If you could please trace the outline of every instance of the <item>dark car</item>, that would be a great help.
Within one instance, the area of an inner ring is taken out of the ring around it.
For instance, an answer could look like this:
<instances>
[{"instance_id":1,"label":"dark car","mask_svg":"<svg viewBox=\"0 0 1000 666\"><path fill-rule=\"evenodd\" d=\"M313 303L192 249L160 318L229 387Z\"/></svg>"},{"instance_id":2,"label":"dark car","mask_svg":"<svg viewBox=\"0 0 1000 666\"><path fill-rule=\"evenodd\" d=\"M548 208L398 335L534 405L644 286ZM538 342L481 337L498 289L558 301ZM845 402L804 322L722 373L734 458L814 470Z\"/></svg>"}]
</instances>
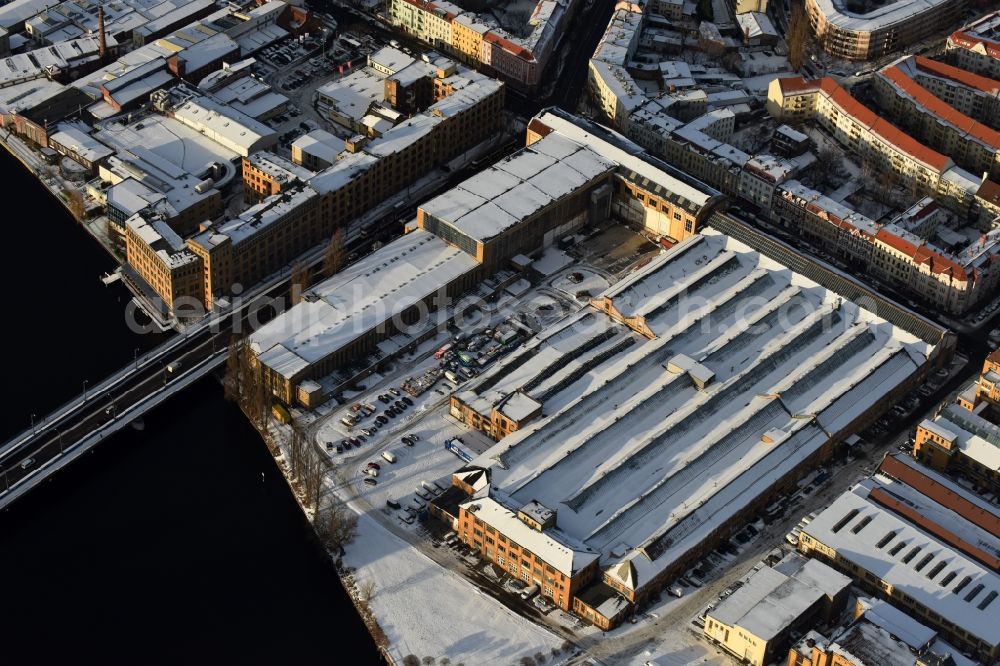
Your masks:
<instances>
[{"instance_id":1,"label":"dark car","mask_svg":"<svg viewBox=\"0 0 1000 666\"><path fill-rule=\"evenodd\" d=\"M351 445L349 441L345 439L341 443L341 445L345 451L349 450L351 449Z\"/></svg>"},{"instance_id":2,"label":"dark car","mask_svg":"<svg viewBox=\"0 0 1000 666\"><path fill-rule=\"evenodd\" d=\"M363 481L366 485L373 486L377 485L377 481L376 479L369 476L366 476L363 480Z\"/></svg>"},{"instance_id":3,"label":"dark car","mask_svg":"<svg viewBox=\"0 0 1000 666\"><path fill-rule=\"evenodd\" d=\"M389 422L389 418L383 415L379 415L376 419L376 420L379 424L383 425Z\"/></svg>"},{"instance_id":4,"label":"dark car","mask_svg":"<svg viewBox=\"0 0 1000 666\"><path fill-rule=\"evenodd\" d=\"M389 418L393 418L396 416L396 412L394 408L390 407L385 410L384 414Z\"/></svg>"},{"instance_id":5,"label":"dark car","mask_svg":"<svg viewBox=\"0 0 1000 666\"><path fill-rule=\"evenodd\" d=\"M338 454L343 452L343 448L341 445L337 445L335 449Z\"/></svg>"},{"instance_id":6,"label":"dark car","mask_svg":"<svg viewBox=\"0 0 1000 666\"><path fill-rule=\"evenodd\" d=\"M389 399L386 395L382 394L381 394L377 396L377 399L381 402L385 404L389 403Z\"/></svg>"},{"instance_id":7,"label":"dark car","mask_svg":"<svg viewBox=\"0 0 1000 666\"><path fill-rule=\"evenodd\" d=\"M408 436L402 436L401 441L407 446L412 447L414 444L414 440L412 439Z\"/></svg>"},{"instance_id":8,"label":"dark car","mask_svg":"<svg viewBox=\"0 0 1000 666\"><path fill-rule=\"evenodd\" d=\"M400 411L404 411L406 409L406 405L400 400L396 400L393 405L396 409Z\"/></svg>"},{"instance_id":9,"label":"dark car","mask_svg":"<svg viewBox=\"0 0 1000 666\"><path fill-rule=\"evenodd\" d=\"M369 462L367 465L368 468L371 468L376 470L380 470L381 468L379 464L375 462Z\"/></svg>"},{"instance_id":10,"label":"dark car","mask_svg":"<svg viewBox=\"0 0 1000 666\"><path fill-rule=\"evenodd\" d=\"M359 435L355 438L358 440L362 443L368 442L367 441L366 437L362 435Z\"/></svg>"},{"instance_id":11,"label":"dark car","mask_svg":"<svg viewBox=\"0 0 1000 666\"><path fill-rule=\"evenodd\" d=\"M353 437L348 439L352 445L352 446L357 447L360 445L360 441Z\"/></svg>"},{"instance_id":12,"label":"dark car","mask_svg":"<svg viewBox=\"0 0 1000 666\"><path fill-rule=\"evenodd\" d=\"M324 444L326 444L326 450L328 451L333 450L334 446L334 442L328 441Z\"/></svg>"},{"instance_id":13,"label":"dark car","mask_svg":"<svg viewBox=\"0 0 1000 666\"><path fill-rule=\"evenodd\" d=\"M414 404L412 400L408 397L405 396L400 399L406 404L406 405L411 406Z\"/></svg>"},{"instance_id":14,"label":"dark car","mask_svg":"<svg viewBox=\"0 0 1000 666\"><path fill-rule=\"evenodd\" d=\"M308 131L309 129L309 125L305 122L300 122L299 125L303 130Z\"/></svg>"}]
</instances>

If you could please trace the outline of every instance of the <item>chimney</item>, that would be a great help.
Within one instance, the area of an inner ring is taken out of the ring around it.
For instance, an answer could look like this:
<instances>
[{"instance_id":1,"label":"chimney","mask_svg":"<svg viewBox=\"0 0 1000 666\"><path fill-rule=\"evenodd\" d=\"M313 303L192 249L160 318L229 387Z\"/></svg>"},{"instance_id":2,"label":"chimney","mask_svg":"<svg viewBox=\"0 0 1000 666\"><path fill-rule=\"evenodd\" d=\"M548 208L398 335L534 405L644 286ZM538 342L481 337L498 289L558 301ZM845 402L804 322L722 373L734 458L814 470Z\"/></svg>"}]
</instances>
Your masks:
<instances>
[{"instance_id":1,"label":"chimney","mask_svg":"<svg viewBox=\"0 0 1000 666\"><path fill-rule=\"evenodd\" d=\"M101 4L98 8L98 18L99 40L99 56L102 63L105 62L107 57L106 46L105 25L103 7Z\"/></svg>"}]
</instances>

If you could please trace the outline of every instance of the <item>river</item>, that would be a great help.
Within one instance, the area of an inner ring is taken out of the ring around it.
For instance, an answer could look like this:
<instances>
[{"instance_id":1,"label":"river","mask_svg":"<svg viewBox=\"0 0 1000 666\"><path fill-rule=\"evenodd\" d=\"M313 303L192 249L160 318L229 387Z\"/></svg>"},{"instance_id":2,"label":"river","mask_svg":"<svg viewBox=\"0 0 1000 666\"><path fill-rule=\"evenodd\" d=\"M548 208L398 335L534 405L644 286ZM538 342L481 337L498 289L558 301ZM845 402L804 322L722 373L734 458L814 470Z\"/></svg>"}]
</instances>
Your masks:
<instances>
[{"instance_id":1,"label":"river","mask_svg":"<svg viewBox=\"0 0 1000 666\"><path fill-rule=\"evenodd\" d=\"M43 663L57 660L152 663L219 661L253 663L308 659L334 663L379 663L375 647L260 438L235 407L225 401L217 381L207 378L146 417L144 432L127 431L109 440L0 516L0 597L5 641L0 649L3 663ZM24 203L6 214L8 234L20 236L0 265L0 272L13 300L5 307L3 337L7 374L4 439L29 426L33 413L40 416L82 392L84 379L95 383L163 339L163 335L137 335L127 328L124 313L129 297L121 285L106 286L97 279L116 264L15 159L0 148L0 163L7 196Z\"/></svg>"}]
</instances>

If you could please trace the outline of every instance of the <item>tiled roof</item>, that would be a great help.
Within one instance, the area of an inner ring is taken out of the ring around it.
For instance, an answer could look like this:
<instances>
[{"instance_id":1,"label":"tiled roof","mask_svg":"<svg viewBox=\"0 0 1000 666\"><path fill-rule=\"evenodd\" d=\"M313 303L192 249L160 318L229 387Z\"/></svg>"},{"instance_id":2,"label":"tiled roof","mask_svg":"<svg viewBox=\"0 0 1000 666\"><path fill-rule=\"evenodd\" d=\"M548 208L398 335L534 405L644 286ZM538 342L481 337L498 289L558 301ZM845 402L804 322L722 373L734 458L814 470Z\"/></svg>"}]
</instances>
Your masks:
<instances>
[{"instance_id":1,"label":"tiled roof","mask_svg":"<svg viewBox=\"0 0 1000 666\"><path fill-rule=\"evenodd\" d=\"M947 78L972 88L991 94L1000 90L1000 81L985 77L951 65L921 56L916 56L915 60L918 68L936 76Z\"/></svg>"},{"instance_id":2,"label":"tiled roof","mask_svg":"<svg viewBox=\"0 0 1000 666\"><path fill-rule=\"evenodd\" d=\"M869 130L914 159L934 168L940 173L952 166L950 158L922 144L895 126L878 116L868 108L859 102L830 77L824 77L820 83L820 87L843 112L849 114L857 121L867 126Z\"/></svg>"},{"instance_id":3,"label":"tiled roof","mask_svg":"<svg viewBox=\"0 0 1000 666\"><path fill-rule=\"evenodd\" d=\"M978 122L964 114L936 96L912 79L897 66L891 66L881 71L880 75L895 85L897 89L914 99L916 103L937 117L995 150L1000 149L1000 133Z\"/></svg>"}]
</instances>

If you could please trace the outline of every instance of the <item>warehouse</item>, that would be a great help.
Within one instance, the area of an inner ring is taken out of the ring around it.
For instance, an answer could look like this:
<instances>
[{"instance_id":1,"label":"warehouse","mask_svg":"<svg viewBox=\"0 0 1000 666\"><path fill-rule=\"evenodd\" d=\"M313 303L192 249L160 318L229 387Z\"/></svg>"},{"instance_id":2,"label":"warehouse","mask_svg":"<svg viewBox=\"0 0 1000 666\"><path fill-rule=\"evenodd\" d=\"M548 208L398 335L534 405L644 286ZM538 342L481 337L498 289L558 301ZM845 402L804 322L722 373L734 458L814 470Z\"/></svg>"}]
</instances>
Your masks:
<instances>
[{"instance_id":1,"label":"warehouse","mask_svg":"<svg viewBox=\"0 0 1000 666\"><path fill-rule=\"evenodd\" d=\"M519 391L541 404L540 416L522 424L471 464L491 471L489 495L512 510L533 501L551 509L560 532L600 553L603 581L631 603L642 601L681 574L737 524L764 506L770 498L826 458L838 442L869 422L918 381L937 353L933 334L927 342L729 236L710 230L685 240L591 301L591 309L565 319L472 383L452 401L452 412L497 410L506 396ZM466 541L485 555L487 546Z\"/></svg>"}]
</instances>

